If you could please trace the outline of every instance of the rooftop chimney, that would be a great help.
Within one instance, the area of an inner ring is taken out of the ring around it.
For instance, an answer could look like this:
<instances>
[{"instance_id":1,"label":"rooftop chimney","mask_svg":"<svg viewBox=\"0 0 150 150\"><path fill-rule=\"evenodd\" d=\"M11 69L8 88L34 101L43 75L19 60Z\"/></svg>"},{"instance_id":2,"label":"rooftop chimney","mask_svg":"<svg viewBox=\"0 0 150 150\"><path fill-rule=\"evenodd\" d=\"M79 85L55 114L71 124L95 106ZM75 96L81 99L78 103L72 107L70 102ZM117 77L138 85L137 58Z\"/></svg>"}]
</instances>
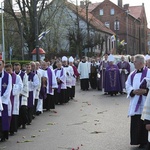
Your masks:
<instances>
[{"instance_id":1,"label":"rooftop chimney","mask_svg":"<svg viewBox=\"0 0 150 150\"><path fill-rule=\"evenodd\" d=\"M84 2L85 1L80 1L80 7L83 8L85 7Z\"/></svg>"},{"instance_id":2,"label":"rooftop chimney","mask_svg":"<svg viewBox=\"0 0 150 150\"><path fill-rule=\"evenodd\" d=\"M125 10L128 10L129 8L129 4L125 4L124 7Z\"/></svg>"},{"instance_id":3,"label":"rooftop chimney","mask_svg":"<svg viewBox=\"0 0 150 150\"><path fill-rule=\"evenodd\" d=\"M118 6L122 8L123 4L122 0L118 0Z\"/></svg>"}]
</instances>

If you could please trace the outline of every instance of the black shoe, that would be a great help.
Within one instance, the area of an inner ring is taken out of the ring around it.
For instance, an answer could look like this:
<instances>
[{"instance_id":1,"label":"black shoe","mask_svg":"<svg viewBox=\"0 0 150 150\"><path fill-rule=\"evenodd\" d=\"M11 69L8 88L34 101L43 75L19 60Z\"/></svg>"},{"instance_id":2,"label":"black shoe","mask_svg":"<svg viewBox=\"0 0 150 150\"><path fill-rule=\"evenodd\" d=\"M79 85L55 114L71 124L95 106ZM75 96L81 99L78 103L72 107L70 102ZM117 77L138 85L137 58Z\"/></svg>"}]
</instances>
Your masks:
<instances>
[{"instance_id":1,"label":"black shoe","mask_svg":"<svg viewBox=\"0 0 150 150\"><path fill-rule=\"evenodd\" d=\"M30 121L28 124L27 122L27 125L31 125Z\"/></svg>"},{"instance_id":2,"label":"black shoe","mask_svg":"<svg viewBox=\"0 0 150 150\"><path fill-rule=\"evenodd\" d=\"M22 129L26 129L26 125L22 125Z\"/></svg>"},{"instance_id":3,"label":"black shoe","mask_svg":"<svg viewBox=\"0 0 150 150\"><path fill-rule=\"evenodd\" d=\"M1 140L1 142L5 142L7 140L5 138L1 138L0 142Z\"/></svg>"},{"instance_id":4,"label":"black shoe","mask_svg":"<svg viewBox=\"0 0 150 150\"><path fill-rule=\"evenodd\" d=\"M14 132L12 132L14 131L10 132L10 136L14 136Z\"/></svg>"},{"instance_id":5,"label":"black shoe","mask_svg":"<svg viewBox=\"0 0 150 150\"><path fill-rule=\"evenodd\" d=\"M139 147L141 149L145 148L146 145L144 144L140 144Z\"/></svg>"},{"instance_id":6,"label":"black shoe","mask_svg":"<svg viewBox=\"0 0 150 150\"><path fill-rule=\"evenodd\" d=\"M35 116L33 114L32 119L35 119Z\"/></svg>"},{"instance_id":7,"label":"black shoe","mask_svg":"<svg viewBox=\"0 0 150 150\"><path fill-rule=\"evenodd\" d=\"M36 114L38 117L41 113L41 111L37 111Z\"/></svg>"}]
</instances>

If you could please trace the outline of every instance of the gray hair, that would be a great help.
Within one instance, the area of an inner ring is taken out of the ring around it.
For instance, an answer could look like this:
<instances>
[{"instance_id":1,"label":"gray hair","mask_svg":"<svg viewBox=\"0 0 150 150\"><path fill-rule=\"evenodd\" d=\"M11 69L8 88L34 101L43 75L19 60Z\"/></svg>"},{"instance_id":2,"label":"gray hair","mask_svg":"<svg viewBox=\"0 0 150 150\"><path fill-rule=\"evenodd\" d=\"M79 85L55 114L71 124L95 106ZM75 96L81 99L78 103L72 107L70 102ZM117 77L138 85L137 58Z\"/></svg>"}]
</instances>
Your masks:
<instances>
[{"instance_id":1,"label":"gray hair","mask_svg":"<svg viewBox=\"0 0 150 150\"><path fill-rule=\"evenodd\" d=\"M143 64L145 63L145 59L144 55L140 54L138 54L134 56L135 59Z\"/></svg>"}]
</instances>

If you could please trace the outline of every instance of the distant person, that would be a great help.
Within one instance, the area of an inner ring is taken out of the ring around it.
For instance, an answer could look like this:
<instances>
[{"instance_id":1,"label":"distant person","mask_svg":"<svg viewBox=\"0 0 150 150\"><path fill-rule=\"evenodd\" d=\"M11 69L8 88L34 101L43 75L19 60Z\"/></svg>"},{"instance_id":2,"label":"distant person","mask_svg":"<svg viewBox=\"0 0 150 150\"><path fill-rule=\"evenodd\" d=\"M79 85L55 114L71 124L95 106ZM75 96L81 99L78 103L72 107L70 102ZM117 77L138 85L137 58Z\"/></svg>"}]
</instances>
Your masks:
<instances>
[{"instance_id":1,"label":"distant person","mask_svg":"<svg viewBox=\"0 0 150 150\"><path fill-rule=\"evenodd\" d=\"M99 89L101 90L105 88L105 83L104 85L105 81L105 73L106 69L109 65L108 59L108 55L107 52L104 56L104 60L101 60L100 64L98 68L99 74L100 72L100 76ZM104 95L107 95L109 93L105 92Z\"/></svg>"},{"instance_id":2,"label":"distant person","mask_svg":"<svg viewBox=\"0 0 150 150\"><path fill-rule=\"evenodd\" d=\"M106 67L105 76L104 91L106 93L110 94L112 96L122 92L121 80L120 75L119 69L117 65L114 64L114 57L111 53L108 58L109 64L107 68Z\"/></svg>"},{"instance_id":3,"label":"distant person","mask_svg":"<svg viewBox=\"0 0 150 150\"><path fill-rule=\"evenodd\" d=\"M125 58L123 55L121 58L121 61L118 63L117 64L118 67L121 75L121 83L123 91L123 93L126 93L125 84L125 83L130 72L130 66L128 62L124 60L126 59Z\"/></svg>"},{"instance_id":4,"label":"distant person","mask_svg":"<svg viewBox=\"0 0 150 150\"><path fill-rule=\"evenodd\" d=\"M130 66L130 73L135 70L134 61L134 56L131 56L129 64Z\"/></svg>"},{"instance_id":5,"label":"distant person","mask_svg":"<svg viewBox=\"0 0 150 150\"><path fill-rule=\"evenodd\" d=\"M82 57L82 59L78 66L78 71L80 75L80 82L81 90L86 91L89 89L89 75L90 71L89 64L86 59L86 57Z\"/></svg>"},{"instance_id":6,"label":"distant person","mask_svg":"<svg viewBox=\"0 0 150 150\"><path fill-rule=\"evenodd\" d=\"M94 58L93 60L92 58L90 68L90 75L89 79L90 83L92 89L96 89L97 87L97 65Z\"/></svg>"}]
</instances>

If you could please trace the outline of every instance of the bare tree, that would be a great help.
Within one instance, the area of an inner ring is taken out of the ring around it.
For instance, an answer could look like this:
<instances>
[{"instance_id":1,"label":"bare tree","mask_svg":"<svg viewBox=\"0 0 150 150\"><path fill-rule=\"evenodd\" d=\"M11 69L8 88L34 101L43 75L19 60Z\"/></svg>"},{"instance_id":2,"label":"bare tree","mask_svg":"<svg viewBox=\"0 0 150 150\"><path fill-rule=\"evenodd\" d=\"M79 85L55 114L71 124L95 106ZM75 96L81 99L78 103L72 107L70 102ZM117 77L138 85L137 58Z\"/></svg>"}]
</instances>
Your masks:
<instances>
[{"instance_id":1,"label":"bare tree","mask_svg":"<svg viewBox=\"0 0 150 150\"><path fill-rule=\"evenodd\" d=\"M11 0L7 0L6 2L5 0L4 12L9 16L13 18L16 26L16 30L20 35L23 34L23 37L28 46L29 50L29 56L31 59L31 52L35 47L35 23L38 23L38 26L41 23L38 22L40 22L42 14L43 11L47 0L16 0L16 4L19 9L17 13L13 8L13 5ZM35 11L37 11L37 22L35 22ZM40 33L41 29L42 31L42 26L39 26L38 27ZM22 34L21 31L23 25L23 32ZM36 10L34 9L37 8Z\"/></svg>"}]
</instances>

